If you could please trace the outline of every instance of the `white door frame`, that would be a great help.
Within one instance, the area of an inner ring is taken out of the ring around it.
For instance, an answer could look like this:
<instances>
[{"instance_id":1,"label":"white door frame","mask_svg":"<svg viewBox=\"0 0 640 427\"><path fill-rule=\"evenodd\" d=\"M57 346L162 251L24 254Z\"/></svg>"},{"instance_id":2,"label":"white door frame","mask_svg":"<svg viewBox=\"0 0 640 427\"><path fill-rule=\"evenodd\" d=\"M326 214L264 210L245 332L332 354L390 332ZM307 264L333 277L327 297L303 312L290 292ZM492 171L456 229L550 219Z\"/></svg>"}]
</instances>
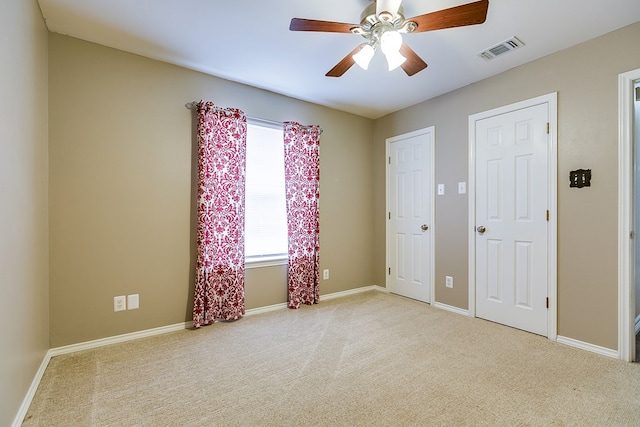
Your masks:
<instances>
[{"instance_id":1,"label":"white door frame","mask_svg":"<svg viewBox=\"0 0 640 427\"><path fill-rule=\"evenodd\" d=\"M430 258L428 261L429 265L429 271L430 289L429 302L432 306L435 301L435 255L434 251L435 243L435 205L433 188L435 181L435 126L431 126L425 128L392 137L386 139L385 156L385 160L386 166L385 170L386 204L386 211L385 216L390 210L390 191L389 162L391 143L400 140L410 138L427 133L431 133L432 137L432 141L430 150L430 164L426 165L429 169L432 195L430 198L430 206L428 207L431 220L430 229L429 254ZM390 231L388 218L385 222L385 246L386 256L385 256L387 268L390 264L390 253L389 248L390 240L389 235ZM385 287L389 291L389 274L385 274Z\"/></svg>"},{"instance_id":2,"label":"white door frame","mask_svg":"<svg viewBox=\"0 0 640 427\"><path fill-rule=\"evenodd\" d=\"M640 68L619 75L618 83L619 125L618 163L619 168L618 191L619 210L618 215L618 356L622 361L634 361L634 355L635 325L635 281L633 263L632 239L631 234L633 230L633 134L633 100L634 82L640 79ZM638 230L634 234L636 239Z\"/></svg>"},{"instance_id":3,"label":"white door frame","mask_svg":"<svg viewBox=\"0 0 640 427\"><path fill-rule=\"evenodd\" d=\"M469 116L468 130L469 134L469 169L468 178L469 182L468 191L469 203L468 220L468 234L469 290L468 311L470 317L476 317L475 302L476 297L475 264L476 255L475 246L476 234L475 230L476 224L475 211L476 207L475 174L476 151L475 147L476 135L476 121L545 103L549 105L549 127L548 182L548 205L550 213L549 224L548 246L547 293L549 297L549 304L547 324L547 337L551 340L557 340L557 92L549 94L483 112Z\"/></svg>"}]
</instances>

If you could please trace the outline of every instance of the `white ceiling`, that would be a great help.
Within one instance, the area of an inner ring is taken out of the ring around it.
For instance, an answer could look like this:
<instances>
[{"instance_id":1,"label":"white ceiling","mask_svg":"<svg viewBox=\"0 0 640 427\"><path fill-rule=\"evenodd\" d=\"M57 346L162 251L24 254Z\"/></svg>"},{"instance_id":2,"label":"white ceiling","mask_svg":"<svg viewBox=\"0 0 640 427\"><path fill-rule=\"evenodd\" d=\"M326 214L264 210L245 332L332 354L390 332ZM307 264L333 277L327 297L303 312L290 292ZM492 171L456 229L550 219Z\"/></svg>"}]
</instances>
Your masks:
<instances>
[{"instance_id":1,"label":"white ceiling","mask_svg":"<svg viewBox=\"0 0 640 427\"><path fill-rule=\"evenodd\" d=\"M404 35L405 42L429 64L428 68L410 78L400 69L388 72L382 55L377 53L367 72L354 65L342 78L325 77L326 72L364 40L360 35L288 31L291 17L308 18L359 24L361 12L371 0L38 0L49 31L63 34L196 70L216 76L371 118L377 118L480 80L627 25L640 21L640 0L490 0L486 23L480 25ZM406 18L471 2L473 0L403 0ZM477 53L516 35L526 46L487 62L478 57ZM593 61L607 61L605 57Z\"/></svg>"}]
</instances>

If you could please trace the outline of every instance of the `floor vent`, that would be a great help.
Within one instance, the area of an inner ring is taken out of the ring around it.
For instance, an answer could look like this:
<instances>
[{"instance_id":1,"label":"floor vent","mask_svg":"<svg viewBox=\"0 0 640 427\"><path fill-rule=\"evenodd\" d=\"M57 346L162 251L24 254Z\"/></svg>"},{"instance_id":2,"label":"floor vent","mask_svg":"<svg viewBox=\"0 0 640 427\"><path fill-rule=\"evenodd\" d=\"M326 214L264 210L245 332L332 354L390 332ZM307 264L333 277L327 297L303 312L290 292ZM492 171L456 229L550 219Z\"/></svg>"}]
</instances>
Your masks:
<instances>
[{"instance_id":1,"label":"floor vent","mask_svg":"<svg viewBox=\"0 0 640 427\"><path fill-rule=\"evenodd\" d=\"M500 43L485 50L479 53L477 55L486 61L491 60L499 56L514 50L521 47L525 45L522 41L515 36Z\"/></svg>"}]
</instances>

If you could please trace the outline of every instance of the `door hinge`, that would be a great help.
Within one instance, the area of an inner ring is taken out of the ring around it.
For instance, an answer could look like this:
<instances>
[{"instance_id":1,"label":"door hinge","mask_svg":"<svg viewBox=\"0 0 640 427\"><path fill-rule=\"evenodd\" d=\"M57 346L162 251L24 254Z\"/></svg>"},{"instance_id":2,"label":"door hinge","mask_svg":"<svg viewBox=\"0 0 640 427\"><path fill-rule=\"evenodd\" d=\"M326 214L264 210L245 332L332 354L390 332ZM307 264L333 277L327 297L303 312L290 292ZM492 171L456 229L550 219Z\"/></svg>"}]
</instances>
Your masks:
<instances>
[{"instance_id":1,"label":"door hinge","mask_svg":"<svg viewBox=\"0 0 640 427\"><path fill-rule=\"evenodd\" d=\"M549 134L550 132L550 124L548 121L546 124L546 133Z\"/></svg>"},{"instance_id":2,"label":"door hinge","mask_svg":"<svg viewBox=\"0 0 640 427\"><path fill-rule=\"evenodd\" d=\"M549 306L549 299L550 298L546 297L546 307L548 310Z\"/></svg>"},{"instance_id":3,"label":"door hinge","mask_svg":"<svg viewBox=\"0 0 640 427\"><path fill-rule=\"evenodd\" d=\"M391 164L391 158L389 155L388 160L388 164Z\"/></svg>"},{"instance_id":4,"label":"door hinge","mask_svg":"<svg viewBox=\"0 0 640 427\"><path fill-rule=\"evenodd\" d=\"M388 212L388 217L389 221L391 218L391 214L392 213Z\"/></svg>"},{"instance_id":5,"label":"door hinge","mask_svg":"<svg viewBox=\"0 0 640 427\"><path fill-rule=\"evenodd\" d=\"M546 221L549 221L550 217L550 213L549 210L546 210Z\"/></svg>"},{"instance_id":6,"label":"door hinge","mask_svg":"<svg viewBox=\"0 0 640 427\"><path fill-rule=\"evenodd\" d=\"M632 231L634 230L630 231L629 236L630 239L634 239L634 231Z\"/></svg>"},{"instance_id":7,"label":"door hinge","mask_svg":"<svg viewBox=\"0 0 640 427\"><path fill-rule=\"evenodd\" d=\"M391 269L389 266L388 270L388 274L391 275Z\"/></svg>"}]
</instances>

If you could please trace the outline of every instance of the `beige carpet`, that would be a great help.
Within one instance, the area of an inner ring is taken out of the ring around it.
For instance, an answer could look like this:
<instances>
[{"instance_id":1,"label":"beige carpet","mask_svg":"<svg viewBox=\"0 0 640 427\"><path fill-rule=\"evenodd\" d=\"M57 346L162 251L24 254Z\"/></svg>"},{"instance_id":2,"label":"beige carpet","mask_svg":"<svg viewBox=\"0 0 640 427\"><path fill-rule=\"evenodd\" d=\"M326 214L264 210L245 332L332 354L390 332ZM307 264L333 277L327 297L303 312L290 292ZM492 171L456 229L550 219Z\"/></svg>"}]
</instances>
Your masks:
<instances>
[{"instance_id":1,"label":"beige carpet","mask_svg":"<svg viewBox=\"0 0 640 427\"><path fill-rule=\"evenodd\" d=\"M585 426L640 425L640 365L622 362L559 344L539 336L441 310L408 299L373 291L294 310L284 310L247 317L232 323L220 323L197 330L182 331L58 357L52 359L26 417L23 426L421 426L426 425Z\"/></svg>"}]
</instances>

